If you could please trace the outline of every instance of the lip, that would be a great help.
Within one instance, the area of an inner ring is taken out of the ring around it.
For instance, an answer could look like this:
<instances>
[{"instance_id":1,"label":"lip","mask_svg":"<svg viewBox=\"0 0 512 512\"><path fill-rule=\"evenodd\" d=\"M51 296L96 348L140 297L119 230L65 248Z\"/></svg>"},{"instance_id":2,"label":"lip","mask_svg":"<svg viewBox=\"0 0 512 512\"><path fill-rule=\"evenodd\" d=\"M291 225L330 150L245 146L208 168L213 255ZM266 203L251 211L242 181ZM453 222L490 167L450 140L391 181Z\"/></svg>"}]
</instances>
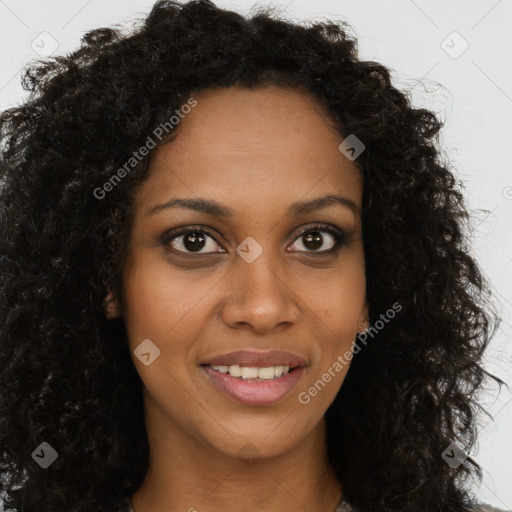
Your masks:
<instances>
[{"instance_id":1,"label":"lip","mask_svg":"<svg viewBox=\"0 0 512 512\"><path fill-rule=\"evenodd\" d=\"M272 350L270 351L240 350L212 357L202 362L201 365L216 366L226 366L237 365L251 367L265 367L283 365L287 365L293 368L298 366L303 367L307 366L306 360L298 355L283 351Z\"/></svg>"},{"instance_id":2,"label":"lip","mask_svg":"<svg viewBox=\"0 0 512 512\"><path fill-rule=\"evenodd\" d=\"M231 376L229 373L225 374L213 369L208 364L199 366L206 376L209 382L213 384L222 394L243 405L258 406L269 406L283 399L296 386L305 371L305 366L300 366L296 367L288 373L281 376L281 377L266 381L262 380L247 380Z\"/></svg>"}]
</instances>

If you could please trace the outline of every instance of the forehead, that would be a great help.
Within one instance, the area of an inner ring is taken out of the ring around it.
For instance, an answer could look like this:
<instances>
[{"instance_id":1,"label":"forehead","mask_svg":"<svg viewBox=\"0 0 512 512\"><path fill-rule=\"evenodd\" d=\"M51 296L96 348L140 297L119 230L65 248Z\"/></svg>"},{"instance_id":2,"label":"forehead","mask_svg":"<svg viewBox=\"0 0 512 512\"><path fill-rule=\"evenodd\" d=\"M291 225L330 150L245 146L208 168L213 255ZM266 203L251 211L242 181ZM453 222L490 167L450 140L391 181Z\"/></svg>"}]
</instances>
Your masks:
<instances>
[{"instance_id":1,"label":"forehead","mask_svg":"<svg viewBox=\"0 0 512 512\"><path fill-rule=\"evenodd\" d=\"M362 187L361 174L356 164L345 158L338 148L344 137L335 129L328 114L312 95L299 90L269 86L256 89L233 87L202 92L194 96L197 104L181 117L174 140L156 148L152 156L148 177L137 194L137 202L147 205L176 196L220 198L221 202L231 204L236 211L247 206L290 203L323 193L343 193L360 206Z\"/></svg>"}]
</instances>

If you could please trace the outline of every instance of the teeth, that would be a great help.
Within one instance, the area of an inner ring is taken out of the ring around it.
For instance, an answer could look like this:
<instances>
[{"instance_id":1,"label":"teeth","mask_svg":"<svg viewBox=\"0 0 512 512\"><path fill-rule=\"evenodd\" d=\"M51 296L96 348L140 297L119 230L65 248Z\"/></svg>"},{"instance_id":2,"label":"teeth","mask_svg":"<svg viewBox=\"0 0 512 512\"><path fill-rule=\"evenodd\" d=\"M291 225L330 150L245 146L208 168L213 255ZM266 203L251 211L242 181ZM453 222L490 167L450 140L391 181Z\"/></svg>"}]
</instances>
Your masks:
<instances>
[{"instance_id":1,"label":"teeth","mask_svg":"<svg viewBox=\"0 0 512 512\"><path fill-rule=\"evenodd\" d=\"M247 379L254 379L258 378L258 368L256 367L241 367L241 374L242 378Z\"/></svg>"},{"instance_id":2,"label":"teeth","mask_svg":"<svg viewBox=\"0 0 512 512\"><path fill-rule=\"evenodd\" d=\"M266 367L246 367L237 365L225 366L212 366L213 369L222 373L228 373L234 377L240 377L244 379L259 379L268 380L281 377L284 373L288 373L290 369L289 365L284 366L282 365Z\"/></svg>"},{"instance_id":3,"label":"teeth","mask_svg":"<svg viewBox=\"0 0 512 512\"><path fill-rule=\"evenodd\" d=\"M283 373L279 374L276 373L277 367L266 367L264 368L260 368L258 369L257 374L258 378L263 379L271 379L275 377L278 377Z\"/></svg>"},{"instance_id":4,"label":"teeth","mask_svg":"<svg viewBox=\"0 0 512 512\"><path fill-rule=\"evenodd\" d=\"M225 373L229 373L231 376L236 377L241 377L242 375L241 371L241 367L237 365L232 365L228 367L228 371ZM217 368L213 366L212 368L216 369Z\"/></svg>"}]
</instances>

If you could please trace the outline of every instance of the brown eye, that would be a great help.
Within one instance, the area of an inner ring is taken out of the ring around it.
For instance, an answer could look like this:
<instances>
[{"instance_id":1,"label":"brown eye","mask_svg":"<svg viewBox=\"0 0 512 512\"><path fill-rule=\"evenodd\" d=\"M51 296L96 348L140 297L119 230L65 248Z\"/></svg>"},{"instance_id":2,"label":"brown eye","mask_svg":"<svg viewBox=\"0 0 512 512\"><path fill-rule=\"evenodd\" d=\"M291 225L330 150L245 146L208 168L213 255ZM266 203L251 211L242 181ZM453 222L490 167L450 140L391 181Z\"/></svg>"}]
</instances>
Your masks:
<instances>
[{"instance_id":1,"label":"brown eye","mask_svg":"<svg viewBox=\"0 0 512 512\"><path fill-rule=\"evenodd\" d=\"M335 253L348 242L348 235L339 229L329 225L317 225L313 226L307 226L298 236L294 245L300 242L296 248L291 252L299 252L312 253L312 255L327 255ZM323 247L325 248L319 251Z\"/></svg>"},{"instance_id":2,"label":"brown eye","mask_svg":"<svg viewBox=\"0 0 512 512\"><path fill-rule=\"evenodd\" d=\"M189 228L173 235L165 238L163 242L164 246L171 246L173 251L186 254L203 254L221 252L226 252L216 249L219 245L209 233L202 229L193 229Z\"/></svg>"},{"instance_id":3,"label":"brown eye","mask_svg":"<svg viewBox=\"0 0 512 512\"><path fill-rule=\"evenodd\" d=\"M161 240L161 244L171 252L182 255L192 254L203 255L222 253L226 252L216 241L212 234L202 226L194 226L176 231L172 231L164 235ZM330 255L335 253L344 245L348 242L348 234L341 230L333 226L326 224L317 224L319 225L308 226L299 233L295 240L294 245L298 244L298 247L293 248L291 252L297 252L321 256Z\"/></svg>"}]
</instances>

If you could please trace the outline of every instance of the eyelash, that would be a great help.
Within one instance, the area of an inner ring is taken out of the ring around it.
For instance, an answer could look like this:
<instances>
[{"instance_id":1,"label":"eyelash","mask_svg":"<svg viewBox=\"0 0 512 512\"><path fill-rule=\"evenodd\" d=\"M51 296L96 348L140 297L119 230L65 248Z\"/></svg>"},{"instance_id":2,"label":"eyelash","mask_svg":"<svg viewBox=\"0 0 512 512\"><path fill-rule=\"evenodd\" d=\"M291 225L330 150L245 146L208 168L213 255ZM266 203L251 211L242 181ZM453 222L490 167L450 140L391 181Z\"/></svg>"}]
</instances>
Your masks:
<instances>
[{"instance_id":1,"label":"eyelash","mask_svg":"<svg viewBox=\"0 0 512 512\"><path fill-rule=\"evenodd\" d=\"M328 224L317 223L315 224L306 226L303 230L301 230L293 240L294 242L304 235L311 231L326 231L334 237L335 242L334 246L330 249L322 251L296 251L297 253L311 255L315 257L335 255L343 246L347 244L349 237L348 233L340 229ZM164 234L161 238L161 244L167 248L171 242L180 237L192 233L198 233L205 234L212 238L219 245L220 245L210 231L201 225L196 225L181 230L177 232L173 230ZM179 251L171 249L166 249L175 254L184 255L207 256L213 254L219 254L218 252L198 253Z\"/></svg>"}]
</instances>

